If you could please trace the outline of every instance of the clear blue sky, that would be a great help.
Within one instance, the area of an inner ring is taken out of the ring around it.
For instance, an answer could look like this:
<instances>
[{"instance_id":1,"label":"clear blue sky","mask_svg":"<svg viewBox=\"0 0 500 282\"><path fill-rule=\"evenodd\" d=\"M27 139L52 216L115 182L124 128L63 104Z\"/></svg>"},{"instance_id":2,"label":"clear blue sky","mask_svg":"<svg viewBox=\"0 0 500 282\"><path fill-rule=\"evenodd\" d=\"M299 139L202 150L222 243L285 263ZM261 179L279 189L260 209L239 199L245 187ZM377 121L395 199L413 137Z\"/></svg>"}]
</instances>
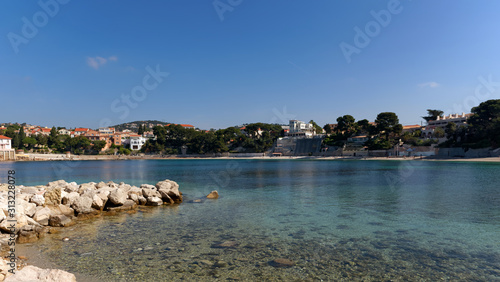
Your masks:
<instances>
[{"instance_id":1,"label":"clear blue sky","mask_svg":"<svg viewBox=\"0 0 500 282\"><path fill-rule=\"evenodd\" d=\"M374 120L378 112L395 111L403 124L418 124L428 108L445 110L447 114L470 109L477 101L500 97L499 53L500 49L500 1L399 1L363 1L219 0L219 14L212 0L132 1L73 1L40 0L48 4L46 10L35 1L10 0L1 2L0 17L0 95L1 99L0 122L24 122L46 126L87 127L95 128L104 122L115 124L137 120L155 119L178 123L188 123L204 129L225 127L252 122L285 122L288 117L306 121L313 119L322 126L326 123L334 123L338 116L350 114L356 118ZM355 42L355 26L364 31L367 25L372 35L369 42ZM159 83L148 76L147 66L170 74ZM480 98L474 91L481 83L478 77L490 77L493 82L489 89L482 87ZM391 19L381 17L384 25L369 23L375 19L370 11L391 13ZM358 49L347 60L340 46L342 42ZM122 95L129 96L131 104L120 101ZM150 90L142 94L144 78Z\"/></svg>"}]
</instances>

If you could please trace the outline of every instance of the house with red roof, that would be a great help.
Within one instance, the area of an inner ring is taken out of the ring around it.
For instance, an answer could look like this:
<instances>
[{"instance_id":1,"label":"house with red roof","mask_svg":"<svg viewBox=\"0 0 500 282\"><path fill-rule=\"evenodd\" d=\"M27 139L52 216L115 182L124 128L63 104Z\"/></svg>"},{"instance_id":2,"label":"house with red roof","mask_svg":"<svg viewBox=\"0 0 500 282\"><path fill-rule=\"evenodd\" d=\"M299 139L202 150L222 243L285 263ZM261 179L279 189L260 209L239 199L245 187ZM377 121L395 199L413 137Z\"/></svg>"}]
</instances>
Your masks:
<instances>
[{"instance_id":1,"label":"house with red roof","mask_svg":"<svg viewBox=\"0 0 500 282\"><path fill-rule=\"evenodd\" d=\"M79 136L86 133L87 132L91 130L87 128L75 128L74 133L75 136Z\"/></svg>"},{"instance_id":2,"label":"house with red roof","mask_svg":"<svg viewBox=\"0 0 500 282\"><path fill-rule=\"evenodd\" d=\"M11 146L11 138L1 135L0 136L0 150L8 150L12 149Z\"/></svg>"}]
</instances>

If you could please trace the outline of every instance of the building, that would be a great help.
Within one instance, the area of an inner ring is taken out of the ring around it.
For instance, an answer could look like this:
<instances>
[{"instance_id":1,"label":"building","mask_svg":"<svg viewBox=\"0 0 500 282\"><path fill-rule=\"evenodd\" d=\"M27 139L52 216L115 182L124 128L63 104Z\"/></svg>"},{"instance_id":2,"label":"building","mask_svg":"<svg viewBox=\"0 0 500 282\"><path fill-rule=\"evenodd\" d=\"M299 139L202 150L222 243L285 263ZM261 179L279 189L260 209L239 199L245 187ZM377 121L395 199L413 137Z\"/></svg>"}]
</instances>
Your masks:
<instances>
[{"instance_id":1,"label":"building","mask_svg":"<svg viewBox=\"0 0 500 282\"><path fill-rule=\"evenodd\" d=\"M1 135L0 136L0 160L15 160L15 150L12 149L11 144L11 138Z\"/></svg>"},{"instance_id":2,"label":"building","mask_svg":"<svg viewBox=\"0 0 500 282\"><path fill-rule=\"evenodd\" d=\"M8 150L12 149L11 146L11 138L1 135L0 136L0 150Z\"/></svg>"},{"instance_id":3,"label":"building","mask_svg":"<svg viewBox=\"0 0 500 282\"><path fill-rule=\"evenodd\" d=\"M440 128L444 130L448 124L449 123L455 123L457 127L463 126L467 126L467 121L473 114L469 113L469 114L462 113L461 115L457 114L453 115L453 114L448 115L450 116L438 116L436 120L430 121L429 121L427 126L422 130L422 137L426 138L430 138L434 136L434 133L437 128Z\"/></svg>"},{"instance_id":4,"label":"building","mask_svg":"<svg viewBox=\"0 0 500 282\"><path fill-rule=\"evenodd\" d=\"M63 128L59 130L58 129L58 133L61 135L71 135L71 131L64 128Z\"/></svg>"},{"instance_id":5,"label":"building","mask_svg":"<svg viewBox=\"0 0 500 282\"><path fill-rule=\"evenodd\" d=\"M302 121L296 120L290 120L289 123L289 131L287 135L287 136L294 137L299 137L312 138L315 134L315 129L312 123L306 123Z\"/></svg>"},{"instance_id":6,"label":"building","mask_svg":"<svg viewBox=\"0 0 500 282\"><path fill-rule=\"evenodd\" d=\"M74 132L74 136L79 136L86 133L87 132L91 130L87 128L75 128Z\"/></svg>"},{"instance_id":7,"label":"building","mask_svg":"<svg viewBox=\"0 0 500 282\"><path fill-rule=\"evenodd\" d=\"M100 128L99 129L99 133L102 134L108 134L110 135L115 133L115 128L106 127L102 127Z\"/></svg>"},{"instance_id":8,"label":"building","mask_svg":"<svg viewBox=\"0 0 500 282\"><path fill-rule=\"evenodd\" d=\"M404 125L402 130L402 134L403 133L407 132L412 133L418 130L421 130L422 128L422 126L420 125Z\"/></svg>"},{"instance_id":9,"label":"building","mask_svg":"<svg viewBox=\"0 0 500 282\"><path fill-rule=\"evenodd\" d=\"M469 113L469 114L462 113L461 115L457 114L453 115L453 114L448 115L450 116L441 116L443 117L438 116L436 120L432 121L429 121L428 125L432 127L432 126L436 127L440 127L444 129L447 125L447 124L451 122L456 124L457 126L466 125L468 120L473 114Z\"/></svg>"},{"instance_id":10,"label":"building","mask_svg":"<svg viewBox=\"0 0 500 282\"><path fill-rule=\"evenodd\" d=\"M127 139L131 150L141 150L142 146L145 144L148 139L143 137L139 135L130 135L130 137L131 138Z\"/></svg>"}]
</instances>

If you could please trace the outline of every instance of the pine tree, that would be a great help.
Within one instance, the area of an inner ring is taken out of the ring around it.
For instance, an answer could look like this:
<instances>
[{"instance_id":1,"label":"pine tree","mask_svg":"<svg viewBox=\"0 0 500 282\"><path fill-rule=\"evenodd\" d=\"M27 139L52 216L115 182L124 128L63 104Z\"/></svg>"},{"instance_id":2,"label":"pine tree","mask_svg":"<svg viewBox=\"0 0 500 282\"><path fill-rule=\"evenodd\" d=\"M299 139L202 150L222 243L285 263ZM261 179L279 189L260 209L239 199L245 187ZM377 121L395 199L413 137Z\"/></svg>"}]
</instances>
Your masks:
<instances>
[{"instance_id":1,"label":"pine tree","mask_svg":"<svg viewBox=\"0 0 500 282\"><path fill-rule=\"evenodd\" d=\"M141 125L140 125L138 130L138 134L141 135L145 132L144 131L145 125ZM142 127L144 126L144 128Z\"/></svg>"},{"instance_id":2,"label":"pine tree","mask_svg":"<svg viewBox=\"0 0 500 282\"><path fill-rule=\"evenodd\" d=\"M21 149L25 148L24 147L23 141L26 137L24 130L24 128L22 125L21 128L20 127L18 135L19 143L18 148Z\"/></svg>"}]
</instances>

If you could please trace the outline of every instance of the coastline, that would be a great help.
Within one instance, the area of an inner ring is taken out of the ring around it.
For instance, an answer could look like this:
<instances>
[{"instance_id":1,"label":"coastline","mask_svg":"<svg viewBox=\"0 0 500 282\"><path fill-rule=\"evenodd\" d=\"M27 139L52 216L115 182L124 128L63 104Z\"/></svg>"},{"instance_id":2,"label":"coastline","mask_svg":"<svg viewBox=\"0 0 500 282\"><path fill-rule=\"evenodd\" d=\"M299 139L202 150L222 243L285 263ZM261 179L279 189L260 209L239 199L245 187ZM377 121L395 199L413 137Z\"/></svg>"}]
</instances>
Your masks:
<instances>
[{"instance_id":1,"label":"coastline","mask_svg":"<svg viewBox=\"0 0 500 282\"><path fill-rule=\"evenodd\" d=\"M380 160L403 161L437 161L460 162L500 162L500 157L466 158L454 158L432 157L426 157L422 158L418 157L363 157L341 156L247 156L214 156L188 155L184 156L178 155L164 155L166 156L156 155L126 156L118 155L72 155L68 156L64 154L28 154L24 155L18 155L18 160L0 161L0 163L38 161L94 161L99 160L104 161L117 160Z\"/></svg>"}]
</instances>

